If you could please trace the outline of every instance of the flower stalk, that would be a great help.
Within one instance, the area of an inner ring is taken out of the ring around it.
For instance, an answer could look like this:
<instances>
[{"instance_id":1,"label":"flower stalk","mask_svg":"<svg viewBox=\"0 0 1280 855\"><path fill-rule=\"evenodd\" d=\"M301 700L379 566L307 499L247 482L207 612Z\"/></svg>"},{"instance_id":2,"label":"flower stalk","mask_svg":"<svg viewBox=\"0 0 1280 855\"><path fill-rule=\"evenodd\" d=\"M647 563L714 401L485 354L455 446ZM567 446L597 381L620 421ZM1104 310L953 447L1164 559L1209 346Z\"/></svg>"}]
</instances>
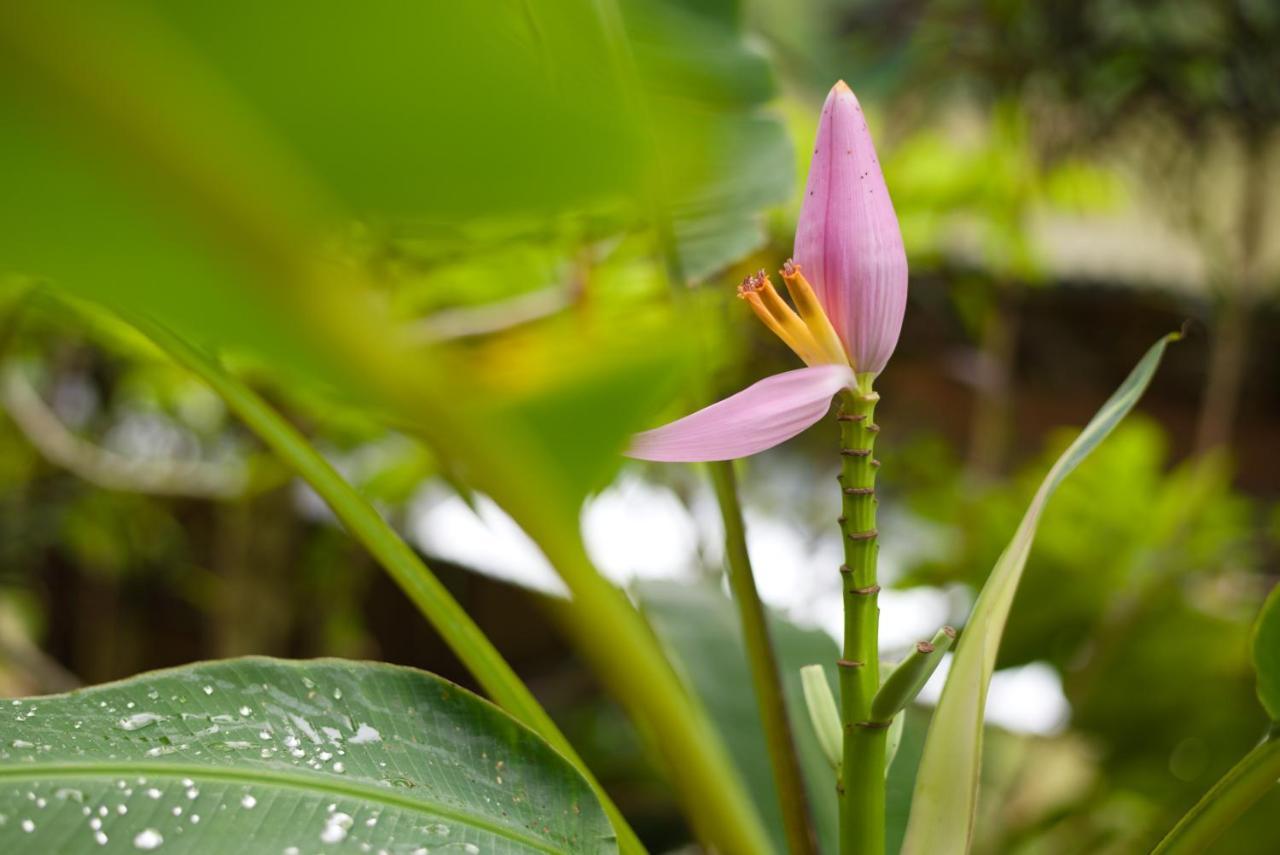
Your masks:
<instances>
[{"instance_id":1,"label":"flower stalk","mask_svg":"<svg viewBox=\"0 0 1280 855\"><path fill-rule=\"evenodd\" d=\"M840 518L845 561L841 569L845 619L842 659L838 660L840 683L842 728L844 736L841 772L836 784L839 803L841 855L883 855L885 838L885 760L888 723L873 721L870 706L879 686L878 610L876 506L875 481L879 462L874 459L874 447L879 428L874 422L874 411L879 398L867 382L860 382L857 389L842 393L837 418L840 424L842 465L839 480L842 492L842 512Z\"/></svg>"}]
</instances>

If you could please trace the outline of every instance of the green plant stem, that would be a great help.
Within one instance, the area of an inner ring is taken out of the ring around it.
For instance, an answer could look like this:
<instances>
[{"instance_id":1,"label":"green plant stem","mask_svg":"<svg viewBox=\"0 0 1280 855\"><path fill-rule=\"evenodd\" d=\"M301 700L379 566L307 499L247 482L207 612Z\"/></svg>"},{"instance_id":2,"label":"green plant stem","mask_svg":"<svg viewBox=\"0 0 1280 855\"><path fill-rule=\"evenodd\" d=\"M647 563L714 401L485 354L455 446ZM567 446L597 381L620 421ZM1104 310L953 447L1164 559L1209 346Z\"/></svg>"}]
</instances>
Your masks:
<instances>
[{"instance_id":1,"label":"green plant stem","mask_svg":"<svg viewBox=\"0 0 1280 855\"><path fill-rule=\"evenodd\" d=\"M155 322L139 318L128 319L167 355L206 381L252 431L319 494L352 535L364 545L432 625L493 700L543 738L572 763L592 787L613 824L622 853L645 853L645 849L618 809L551 718L481 630L433 573L365 498L314 449L303 436L254 391L224 369L218 361Z\"/></svg>"},{"instance_id":2,"label":"green plant stem","mask_svg":"<svg viewBox=\"0 0 1280 855\"><path fill-rule=\"evenodd\" d=\"M805 789L799 765L782 683L766 620L766 614L757 590L747 547L744 525L732 461L710 462L709 467L725 530L725 546L730 584L739 615L756 698L764 731L789 849L795 855L806 855L817 851Z\"/></svg>"},{"instance_id":3,"label":"green plant stem","mask_svg":"<svg viewBox=\"0 0 1280 855\"><path fill-rule=\"evenodd\" d=\"M841 431L841 466L842 512L840 519L845 561L841 568L845 619L843 652L839 668L843 737L842 773L837 785L840 813L840 855L883 855L885 840L885 758L888 723L871 721L871 703L879 685L877 552L875 477L879 463L873 457L875 439L879 429L872 420L878 397L867 383L857 391L841 393L838 417Z\"/></svg>"},{"instance_id":4,"label":"green plant stem","mask_svg":"<svg viewBox=\"0 0 1280 855\"><path fill-rule=\"evenodd\" d=\"M1267 737L1227 772L1173 828L1153 851L1153 855L1187 855L1203 851L1251 805L1277 785L1280 774L1280 725L1274 725Z\"/></svg>"}]
</instances>

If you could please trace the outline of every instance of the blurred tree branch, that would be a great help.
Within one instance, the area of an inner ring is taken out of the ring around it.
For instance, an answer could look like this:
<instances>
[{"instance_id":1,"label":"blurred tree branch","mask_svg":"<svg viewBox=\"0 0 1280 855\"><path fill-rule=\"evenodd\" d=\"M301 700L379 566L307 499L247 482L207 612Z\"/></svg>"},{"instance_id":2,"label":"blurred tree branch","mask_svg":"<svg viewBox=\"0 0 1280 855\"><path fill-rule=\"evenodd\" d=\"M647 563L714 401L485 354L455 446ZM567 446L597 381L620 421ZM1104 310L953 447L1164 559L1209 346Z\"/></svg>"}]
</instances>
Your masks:
<instances>
[{"instance_id":1,"label":"blurred tree branch","mask_svg":"<svg viewBox=\"0 0 1280 855\"><path fill-rule=\"evenodd\" d=\"M213 462L193 460L142 460L129 458L94 444L74 434L42 399L21 368L10 362L0 373L0 400L20 431L47 460L104 489L162 495L220 499L241 498L252 487L247 466L241 461Z\"/></svg>"}]
</instances>

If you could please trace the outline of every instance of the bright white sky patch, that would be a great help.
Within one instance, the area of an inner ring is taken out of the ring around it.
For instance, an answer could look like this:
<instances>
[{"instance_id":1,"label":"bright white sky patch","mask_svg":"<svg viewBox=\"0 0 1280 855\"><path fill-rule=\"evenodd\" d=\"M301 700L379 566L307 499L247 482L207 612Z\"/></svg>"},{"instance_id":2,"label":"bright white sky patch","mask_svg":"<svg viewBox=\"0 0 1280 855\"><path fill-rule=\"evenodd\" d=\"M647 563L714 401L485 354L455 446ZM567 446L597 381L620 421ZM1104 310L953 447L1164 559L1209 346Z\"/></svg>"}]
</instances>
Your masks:
<instances>
[{"instance_id":1,"label":"bright white sky patch","mask_svg":"<svg viewBox=\"0 0 1280 855\"><path fill-rule=\"evenodd\" d=\"M565 595L565 587L540 551L512 519L486 496L478 495L474 511L450 489L431 484L412 501L409 511L409 534L412 540L427 553L474 569L484 574L544 593Z\"/></svg>"},{"instance_id":2,"label":"bright white sky patch","mask_svg":"<svg viewBox=\"0 0 1280 855\"><path fill-rule=\"evenodd\" d=\"M624 473L614 484L588 502L582 514L583 532L589 554L605 575L623 585L633 579L687 578L695 572L698 564L699 530L689 512L671 489L649 483L630 473Z\"/></svg>"},{"instance_id":3,"label":"bright white sky patch","mask_svg":"<svg viewBox=\"0 0 1280 855\"><path fill-rule=\"evenodd\" d=\"M1053 735L1062 731L1070 719L1071 707L1063 691L1061 679L1055 669L1046 663L1033 662L1026 665L995 671L991 682L986 705L986 721L1014 732L1041 735ZM938 669L919 695L921 702L932 705L937 703L953 658L949 652Z\"/></svg>"}]
</instances>

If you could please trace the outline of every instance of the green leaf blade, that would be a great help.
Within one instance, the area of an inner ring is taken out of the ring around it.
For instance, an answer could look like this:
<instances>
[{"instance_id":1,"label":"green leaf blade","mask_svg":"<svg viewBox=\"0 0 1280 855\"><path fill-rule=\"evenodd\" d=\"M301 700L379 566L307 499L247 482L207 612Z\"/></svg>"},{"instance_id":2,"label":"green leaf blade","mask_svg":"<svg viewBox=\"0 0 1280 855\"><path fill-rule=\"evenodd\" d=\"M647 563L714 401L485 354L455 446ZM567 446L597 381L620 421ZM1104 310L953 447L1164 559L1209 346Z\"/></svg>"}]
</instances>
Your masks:
<instances>
[{"instance_id":1,"label":"green leaf blade","mask_svg":"<svg viewBox=\"0 0 1280 855\"><path fill-rule=\"evenodd\" d=\"M296 663L254 658L188 666L64 695L18 701L0 710L0 850L78 852L194 851L243 855L326 849L483 852L616 852L608 821L585 781L551 747L496 708L440 678L405 668L330 660Z\"/></svg>"},{"instance_id":2,"label":"green leaf blade","mask_svg":"<svg viewBox=\"0 0 1280 855\"><path fill-rule=\"evenodd\" d=\"M974 834L986 697L1003 631L1045 504L1061 481L1098 445L1133 408L1149 384L1168 344L1180 337L1175 333L1157 341L1049 471L1004 552L999 558L962 633L953 664L929 730L917 779L903 850L904 855L962 855L968 851Z\"/></svg>"},{"instance_id":3,"label":"green leaf blade","mask_svg":"<svg viewBox=\"0 0 1280 855\"><path fill-rule=\"evenodd\" d=\"M765 738L752 691L741 631L734 605L717 586L649 580L636 585L636 595L647 618L691 688L702 701L720 733L779 852L786 848L777 793L765 748ZM838 823L834 773L816 734L808 724L799 668L813 662L834 662L839 655L836 643L821 630L803 629L771 613L769 622L802 773L810 804L815 831L824 851L836 841ZM828 693L835 674L828 678Z\"/></svg>"},{"instance_id":4,"label":"green leaf blade","mask_svg":"<svg viewBox=\"0 0 1280 855\"><path fill-rule=\"evenodd\" d=\"M1273 722L1280 722L1280 585L1276 585L1268 596L1255 625L1253 637L1253 656L1257 677L1257 693L1260 701Z\"/></svg>"}]
</instances>

